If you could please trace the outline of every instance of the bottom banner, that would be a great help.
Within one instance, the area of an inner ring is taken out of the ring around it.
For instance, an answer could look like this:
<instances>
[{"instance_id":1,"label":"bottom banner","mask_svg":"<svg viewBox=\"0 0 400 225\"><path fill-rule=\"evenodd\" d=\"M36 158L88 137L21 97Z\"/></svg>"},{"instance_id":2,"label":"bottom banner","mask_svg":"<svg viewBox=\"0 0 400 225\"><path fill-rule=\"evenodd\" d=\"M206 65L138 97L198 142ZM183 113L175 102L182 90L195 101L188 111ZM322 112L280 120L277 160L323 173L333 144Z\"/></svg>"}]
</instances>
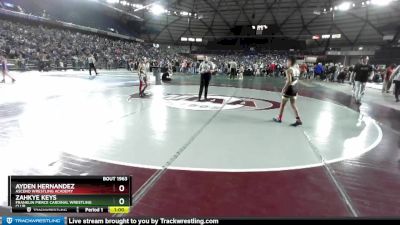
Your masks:
<instances>
[{"instance_id":1,"label":"bottom banner","mask_svg":"<svg viewBox=\"0 0 400 225\"><path fill-rule=\"evenodd\" d=\"M5 225L64 225L65 221L64 217L43 217L23 216L3 216L2 219L2 224Z\"/></svg>"},{"instance_id":2,"label":"bottom banner","mask_svg":"<svg viewBox=\"0 0 400 225\"><path fill-rule=\"evenodd\" d=\"M209 224L211 225L216 224L220 224L220 221L217 219L210 219L188 218L183 218L185 219L177 218L121 218L67 218L67 225L79 225L83 224L88 225L146 225L175 224L198 224L205 225Z\"/></svg>"},{"instance_id":3,"label":"bottom banner","mask_svg":"<svg viewBox=\"0 0 400 225\"><path fill-rule=\"evenodd\" d=\"M214 225L235 224L246 225L257 224L264 225L269 222L282 222L285 224L292 222L297 225L300 223L305 222L309 223L314 222L320 225L322 221L325 224L332 222L334 223L338 222L342 224L344 222L356 222L359 220L369 220L366 218L321 218L256 218L258 219L250 218L221 218L217 219L209 218L165 218L161 217L157 218L126 218L122 217L100 218L73 218L71 217L66 220L67 225L135 225L169 225L173 224L182 225L194 224L207 225ZM392 221L397 222L399 221L393 220L389 220ZM378 220L376 217L374 220ZM387 219L386 222L390 222Z\"/></svg>"},{"instance_id":4,"label":"bottom banner","mask_svg":"<svg viewBox=\"0 0 400 225\"><path fill-rule=\"evenodd\" d=\"M264 218L266 219L239 218L235 219L231 218L221 218L217 219L209 218L162 218L164 217L156 218L139 218L117 217L104 218L78 217L70 217L66 218L62 217L37 217L33 216L29 217L23 217L3 216L1 225L169 225L173 224L180 225L180 224L185 225L195 224L204 225L212 225L219 224L217 225L232 224L247 224L245 225L257 224L264 225L269 222L282 222L286 224L292 222L297 225L300 222L307 222L308 225L311 222L315 222L320 225L322 221L325 224L331 222L335 223L352 222L356 222L360 220L373 220L383 222L394 222L398 225L399 220L392 219L376 218L371 219L365 218L290 218Z\"/></svg>"}]
</instances>

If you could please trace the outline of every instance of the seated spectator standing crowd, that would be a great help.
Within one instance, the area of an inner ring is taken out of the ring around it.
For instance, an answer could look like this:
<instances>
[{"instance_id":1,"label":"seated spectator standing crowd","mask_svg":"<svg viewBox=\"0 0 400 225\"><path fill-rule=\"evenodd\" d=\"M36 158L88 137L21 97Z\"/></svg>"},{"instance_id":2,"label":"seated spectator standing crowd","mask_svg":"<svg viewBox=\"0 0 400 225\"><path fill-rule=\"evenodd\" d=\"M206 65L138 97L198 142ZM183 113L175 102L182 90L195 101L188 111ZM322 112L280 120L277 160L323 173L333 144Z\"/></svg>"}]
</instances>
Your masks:
<instances>
[{"instance_id":1,"label":"seated spectator standing crowd","mask_svg":"<svg viewBox=\"0 0 400 225\"><path fill-rule=\"evenodd\" d=\"M142 43L118 39L111 37L94 34L83 33L73 30L57 28L48 26L29 23L24 23L7 20L2 20L0 24L0 47L4 52L6 58L12 60L17 68L21 70L32 69L37 69L41 71L73 69L78 70L89 69L88 56L93 55L98 69L106 69L125 68L129 70L136 70L140 59L144 57L150 59L151 66L160 66L166 68L170 68L170 72L179 72L195 74L199 72L200 61L181 54L190 52L181 46L156 47L151 44ZM251 54L237 53L233 54L222 54L209 57L216 65L218 73L230 73L229 62L233 60L237 62L237 69L244 69L243 75L266 75L279 76L283 71L284 61L287 55L281 53L277 54Z\"/></svg>"},{"instance_id":2,"label":"seated spectator standing crowd","mask_svg":"<svg viewBox=\"0 0 400 225\"><path fill-rule=\"evenodd\" d=\"M120 39L113 37L100 35L92 33L82 33L75 30L58 28L38 24L17 22L2 19L0 25L0 47L2 56L12 62L13 66L20 70L35 69L41 71L73 69L77 70L92 69L97 73L96 69L108 69L125 68L129 70L138 70L139 61L143 58L148 58L148 69L154 66L162 68L164 82L169 80L173 72L180 72L190 74L199 74L200 61L189 55L188 47L182 46L162 46ZM207 55L215 67L214 73L226 75L232 79L247 76L262 76L285 77L285 62L290 52L284 51L275 51L264 53L254 51L244 52L222 52ZM332 82L337 81L342 83L348 79L354 85L354 67L345 67L340 64L331 63L327 64L317 63L313 65L302 63L300 67L301 78L309 79L313 78ZM369 79L375 82L383 82L382 92L388 92L392 83L399 83L394 75L395 70L398 75L398 67L391 65L385 68L378 66L374 66L375 75ZM398 84L395 92L400 93Z\"/></svg>"},{"instance_id":3,"label":"seated spectator standing crowd","mask_svg":"<svg viewBox=\"0 0 400 225\"><path fill-rule=\"evenodd\" d=\"M129 69L129 66L137 64L137 60L142 57L146 57L157 61L166 60L171 62L183 60L181 56L172 49L167 49L163 50L150 45L131 41L127 41L94 34L86 34L71 30L49 27L41 25L20 23L6 20L1 20L0 27L0 48L8 59L14 60L17 67L22 70L27 69L28 63L32 67L41 71L46 71L52 69L68 69L66 68L81 70L89 68L88 57L92 53L97 63L97 67L105 69L124 68Z\"/></svg>"}]
</instances>

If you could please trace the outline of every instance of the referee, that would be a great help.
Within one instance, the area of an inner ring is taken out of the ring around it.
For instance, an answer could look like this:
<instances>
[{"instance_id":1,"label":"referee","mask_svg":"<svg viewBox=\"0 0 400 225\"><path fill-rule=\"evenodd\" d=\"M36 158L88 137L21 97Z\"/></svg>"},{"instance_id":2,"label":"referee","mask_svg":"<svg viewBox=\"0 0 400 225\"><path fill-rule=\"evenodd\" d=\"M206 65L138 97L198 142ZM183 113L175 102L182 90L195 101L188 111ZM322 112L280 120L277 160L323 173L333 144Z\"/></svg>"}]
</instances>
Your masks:
<instances>
[{"instance_id":1,"label":"referee","mask_svg":"<svg viewBox=\"0 0 400 225\"><path fill-rule=\"evenodd\" d=\"M95 65L96 60L95 59L93 55L94 54L90 54L90 56L88 58L89 68L89 72L91 78L92 75L92 71L91 73L92 69L93 69L96 75L98 75Z\"/></svg>"},{"instance_id":2,"label":"referee","mask_svg":"<svg viewBox=\"0 0 400 225\"><path fill-rule=\"evenodd\" d=\"M201 101L201 97L204 89L204 93L205 101L207 101L208 88L211 78L212 72L213 74L214 67L213 63L209 61L207 56L206 56L204 61L200 64L199 69L201 76L200 87L198 100Z\"/></svg>"},{"instance_id":3,"label":"referee","mask_svg":"<svg viewBox=\"0 0 400 225\"><path fill-rule=\"evenodd\" d=\"M233 59L230 63L229 61L230 71L230 79L235 79L237 76L237 64Z\"/></svg>"}]
</instances>

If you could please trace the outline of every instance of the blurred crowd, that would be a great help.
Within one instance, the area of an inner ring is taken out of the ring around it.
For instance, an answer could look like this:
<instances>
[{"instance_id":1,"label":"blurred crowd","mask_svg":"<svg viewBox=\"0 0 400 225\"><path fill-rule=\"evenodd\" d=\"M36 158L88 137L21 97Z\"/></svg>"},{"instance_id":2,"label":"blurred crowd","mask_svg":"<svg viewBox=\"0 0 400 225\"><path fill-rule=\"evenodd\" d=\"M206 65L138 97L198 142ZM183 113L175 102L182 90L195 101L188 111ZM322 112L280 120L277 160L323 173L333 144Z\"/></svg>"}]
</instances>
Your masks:
<instances>
[{"instance_id":1,"label":"blurred crowd","mask_svg":"<svg viewBox=\"0 0 400 225\"><path fill-rule=\"evenodd\" d=\"M343 83L346 81L351 81L354 70L355 65L347 66L342 65L344 64L338 63L329 63L325 64L320 63L313 65L313 68L309 69L309 74L308 78L313 78L318 79L329 82L336 82ZM388 79L388 74L390 74L390 71L397 67L392 63L391 65L371 65L373 72L371 77L369 77L369 81L376 83L381 83Z\"/></svg>"},{"instance_id":2,"label":"blurred crowd","mask_svg":"<svg viewBox=\"0 0 400 225\"><path fill-rule=\"evenodd\" d=\"M1 20L0 27L0 48L5 57L14 61L19 70L32 69L38 69L39 71L72 69L83 70L88 68L88 57L93 55L95 59L97 68L108 69L125 68L129 70L135 70L141 60L146 59L150 66L160 66L171 72L198 73L201 57L194 58L188 54L191 50L183 46L162 46L123 40L95 34L83 33L77 31L34 24L29 24L5 20ZM248 76L283 76L286 65L286 59L289 53L284 50L262 54L255 52L240 53L232 52L208 55L215 67L215 71L220 74L231 75L234 69L235 75ZM342 82L349 80L353 67L346 67L340 64L328 63L309 64L302 62L299 65L302 77L308 79L316 78L321 80ZM387 67L378 64L375 68L375 75L370 80L377 82L384 82Z\"/></svg>"},{"instance_id":3,"label":"blurred crowd","mask_svg":"<svg viewBox=\"0 0 400 225\"><path fill-rule=\"evenodd\" d=\"M75 31L38 25L21 23L2 20L0 24L0 48L8 59L14 59L19 69L25 69L29 65L40 70L63 69L71 68L74 69L84 69L88 66L87 59L90 54L94 55L98 67L106 69L121 68L126 68L145 57L158 62L165 60L170 62L181 61L183 57L178 52L183 50L177 47L175 48L160 48L152 45L130 41L126 41L98 35L94 34L86 34Z\"/></svg>"},{"instance_id":4,"label":"blurred crowd","mask_svg":"<svg viewBox=\"0 0 400 225\"><path fill-rule=\"evenodd\" d=\"M5 57L15 62L15 67L20 70L33 69L37 69L41 71L71 69L82 70L88 68L88 56L93 55L96 61L96 66L101 69L112 69L119 68L136 69L140 60L146 58L151 66L157 66L166 67L175 72L192 73L196 73L200 64L200 59L191 57L186 53L190 52L187 47L177 46L161 46L152 44L129 41L93 34L82 33L77 31L34 24L28 24L6 20L2 20L0 24L0 47ZM268 54L255 54L233 53L229 54L212 55L211 57L219 73L226 73L230 71L229 62L234 61L238 62L238 68L243 68L244 71L257 75L270 72L275 68L279 69L284 67L286 55L284 53Z\"/></svg>"},{"instance_id":5,"label":"blurred crowd","mask_svg":"<svg viewBox=\"0 0 400 225\"><path fill-rule=\"evenodd\" d=\"M243 75L249 75L260 76L269 75L282 72L286 65L287 52L276 52L278 53L260 54L233 54L218 56L214 56L219 72L224 73L231 73L233 66L237 71L237 72Z\"/></svg>"}]
</instances>

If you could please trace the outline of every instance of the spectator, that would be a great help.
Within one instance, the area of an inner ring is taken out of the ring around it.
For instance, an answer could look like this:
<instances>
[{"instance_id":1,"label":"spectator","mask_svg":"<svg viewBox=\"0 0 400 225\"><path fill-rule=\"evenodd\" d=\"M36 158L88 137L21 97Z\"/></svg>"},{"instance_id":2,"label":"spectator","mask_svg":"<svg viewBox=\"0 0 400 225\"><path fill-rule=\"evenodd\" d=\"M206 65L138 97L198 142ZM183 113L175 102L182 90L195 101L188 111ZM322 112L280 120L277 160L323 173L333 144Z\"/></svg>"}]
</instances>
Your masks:
<instances>
[{"instance_id":1,"label":"spectator","mask_svg":"<svg viewBox=\"0 0 400 225\"><path fill-rule=\"evenodd\" d=\"M395 84L394 92L395 98L397 103L398 101L399 103L400 87L400 66L398 66L393 72L390 80L393 80L394 86Z\"/></svg>"},{"instance_id":2,"label":"spectator","mask_svg":"<svg viewBox=\"0 0 400 225\"><path fill-rule=\"evenodd\" d=\"M382 93L389 93L390 87L391 89L391 84L390 79L396 66L393 64L394 65L390 65L386 70L386 73L384 75L383 80Z\"/></svg>"},{"instance_id":3,"label":"spectator","mask_svg":"<svg viewBox=\"0 0 400 225\"><path fill-rule=\"evenodd\" d=\"M324 76L323 78L324 69L322 63L319 63L315 66L314 71L314 77L316 77L322 80L323 80Z\"/></svg>"}]
</instances>

